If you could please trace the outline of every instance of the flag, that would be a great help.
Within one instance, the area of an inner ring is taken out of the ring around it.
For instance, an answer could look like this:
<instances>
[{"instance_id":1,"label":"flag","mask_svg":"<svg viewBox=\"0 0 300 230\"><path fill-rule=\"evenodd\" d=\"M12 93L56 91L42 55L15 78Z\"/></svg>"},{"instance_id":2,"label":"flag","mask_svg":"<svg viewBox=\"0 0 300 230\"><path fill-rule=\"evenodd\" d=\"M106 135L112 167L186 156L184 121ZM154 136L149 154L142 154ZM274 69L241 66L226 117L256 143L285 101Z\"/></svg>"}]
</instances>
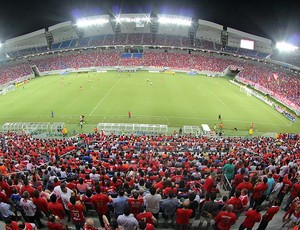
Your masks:
<instances>
[{"instance_id":1,"label":"flag","mask_svg":"<svg viewBox=\"0 0 300 230\"><path fill-rule=\"evenodd\" d=\"M278 77L279 77L278 73L273 73L273 78L274 76L275 81L278 81Z\"/></svg>"}]
</instances>

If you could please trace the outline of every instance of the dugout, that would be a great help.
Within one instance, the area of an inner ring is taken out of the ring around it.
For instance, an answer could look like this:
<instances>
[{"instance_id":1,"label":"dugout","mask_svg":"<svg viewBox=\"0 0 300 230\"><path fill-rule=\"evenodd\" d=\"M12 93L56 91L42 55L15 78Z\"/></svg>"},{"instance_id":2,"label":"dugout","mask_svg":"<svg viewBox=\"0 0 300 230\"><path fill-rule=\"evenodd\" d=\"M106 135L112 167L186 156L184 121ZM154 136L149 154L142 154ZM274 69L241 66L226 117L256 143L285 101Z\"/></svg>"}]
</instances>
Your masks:
<instances>
[{"instance_id":1,"label":"dugout","mask_svg":"<svg viewBox=\"0 0 300 230\"><path fill-rule=\"evenodd\" d=\"M202 124L201 126L203 135L210 135L211 131L210 127L206 124Z\"/></svg>"}]
</instances>

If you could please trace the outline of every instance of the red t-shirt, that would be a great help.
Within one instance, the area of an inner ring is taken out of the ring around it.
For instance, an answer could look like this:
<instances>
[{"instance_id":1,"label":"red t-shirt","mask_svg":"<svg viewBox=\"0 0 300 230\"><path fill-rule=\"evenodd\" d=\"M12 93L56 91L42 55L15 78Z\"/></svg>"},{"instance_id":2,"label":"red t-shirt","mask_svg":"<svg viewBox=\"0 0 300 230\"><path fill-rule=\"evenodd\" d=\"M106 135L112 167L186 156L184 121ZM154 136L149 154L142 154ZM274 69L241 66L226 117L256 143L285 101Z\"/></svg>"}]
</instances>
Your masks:
<instances>
[{"instance_id":1,"label":"red t-shirt","mask_svg":"<svg viewBox=\"0 0 300 230\"><path fill-rule=\"evenodd\" d=\"M107 195L103 194L97 194L93 196L92 195L91 201L94 206L96 210L99 214L105 214L108 210L108 203L112 202L111 201L109 197Z\"/></svg>"},{"instance_id":2,"label":"red t-shirt","mask_svg":"<svg viewBox=\"0 0 300 230\"><path fill-rule=\"evenodd\" d=\"M259 213L255 210L250 210L245 213L246 217L244 221L243 222L243 226L246 228L252 228L255 224L255 222L260 222L261 220L261 214Z\"/></svg>"},{"instance_id":3,"label":"red t-shirt","mask_svg":"<svg viewBox=\"0 0 300 230\"><path fill-rule=\"evenodd\" d=\"M233 184L235 187L239 185L239 184L243 182L244 176L243 174L236 174L234 178Z\"/></svg>"},{"instance_id":4,"label":"red t-shirt","mask_svg":"<svg viewBox=\"0 0 300 230\"><path fill-rule=\"evenodd\" d=\"M5 230L19 230L19 229L18 225L16 221L12 221L11 224L6 224L5 226Z\"/></svg>"},{"instance_id":5,"label":"red t-shirt","mask_svg":"<svg viewBox=\"0 0 300 230\"><path fill-rule=\"evenodd\" d=\"M136 215L136 214L140 213L139 207L140 209L141 205L142 207L144 202L142 197L138 197L138 199L136 199L132 197L128 198L128 203L132 214Z\"/></svg>"},{"instance_id":6,"label":"red t-shirt","mask_svg":"<svg viewBox=\"0 0 300 230\"><path fill-rule=\"evenodd\" d=\"M25 223L25 230L33 230L33 227L31 223Z\"/></svg>"},{"instance_id":7,"label":"red t-shirt","mask_svg":"<svg viewBox=\"0 0 300 230\"><path fill-rule=\"evenodd\" d=\"M148 223L153 224L152 218L153 214L150 212L143 212L145 213L140 213L136 215L136 219L139 221Z\"/></svg>"},{"instance_id":8,"label":"red t-shirt","mask_svg":"<svg viewBox=\"0 0 300 230\"><path fill-rule=\"evenodd\" d=\"M233 212L235 212L242 209L243 205L241 200L239 198L235 197L231 197L226 203L226 205L232 204L234 209L233 208Z\"/></svg>"},{"instance_id":9,"label":"red t-shirt","mask_svg":"<svg viewBox=\"0 0 300 230\"><path fill-rule=\"evenodd\" d=\"M263 183L260 183L254 187L253 198L253 199L257 199L255 200L262 198L263 194L268 188L268 184L266 183L267 184Z\"/></svg>"},{"instance_id":10,"label":"red t-shirt","mask_svg":"<svg viewBox=\"0 0 300 230\"><path fill-rule=\"evenodd\" d=\"M96 227L92 227L88 226L85 224L84 226L84 230L97 230L97 228Z\"/></svg>"},{"instance_id":11,"label":"red t-shirt","mask_svg":"<svg viewBox=\"0 0 300 230\"><path fill-rule=\"evenodd\" d=\"M84 222L85 221L84 214L83 215L84 208L82 204L81 203L77 203L74 205L71 203L69 203L68 206L69 210L70 210L73 222L80 223Z\"/></svg>"},{"instance_id":12,"label":"red t-shirt","mask_svg":"<svg viewBox=\"0 0 300 230\"><path fill-rule=\"evenodd\" d=\"M29 185L25 186L24 185L21 189L21 194L23 194L25 190L26 191L29 193L30 197L33 197L35 195L33 194L35 189L31 186Z\"/></svg>"},{"instance_id":13,"label":"red t-shirt","mask_svg":"<svg viewBox=\"0 0 300 230\"><path fill-rule=\"evenodd\" d=\"M283 185L280 191L280 193L284 193L284 194L288 193L290 189L292 186L292 182L288 179L284 179L283 181Z\"/></svg>"},{"instance_id":14,"label":"red t-shirt","mask_svg":"<svg viewBox=\"0 0 300 230\"><path fill-rule=\"evenodd\" d=\"M241 182L236 188L236 190L240 190L240 191L244 188L248 190L248 192L251 192L253 190L253 186L251 182Z\"/></svg>"},{"instance_id":15,"label":"red t-shirt","mask_svg":"<svg viewBox=\"0 0 300 230\"><path fill-rule=\"evenodd\" d=\"M214 185L214 181L209 177L207 179L206 177L205 184L204 182L203 188L207 193L211 193L213 189Z\"/></svg>"},{"instance_id":16,"label":"red t-shirt","mask_svg":"<svg viewBox=\"0 0 300 230\"><path fill-rule=\"evenodd\" d=\"M64 230L63 224L59 223L53 222L48 221L47 224L48 229L55 230Z\"/></svg>"},{"instance_id":17,"label":"red t-shirt","mask_svg":"<svg viewBox=\"0 0 300 230\"><path fill-rule=\"evenodd\" d=\"M154 225L153 225L149 223L147 223L146 226L145 230L155 230L155 229Z\"/></svg>"},{"instance_id":18,"label":"red t-shirt","mask_svg":"<svg viewBox=\"0 0 300 230\"><path fill-rule=\"evenodd\" d=\"M8 197L7 197L5 193L4 195L4 193L0 191L0 199L5 203L9 203Z\"/></svg>"},{"instance_id":19,"label":"red t-shirt","mask_svg":"<svg viewBox=\"0 0 300 230\"><path fill-rule=\"evenodd\" d=\"M39 210L46 214L48 213L48 203L45 199L40 197L39 198L35 198L35 196L32 200L35 205L39 208Z\"/></svg>"},{"instance_id":20,"label":"red t-shirt","mask_svg":"<svg viewBox=\"0 0 300 230\"><path fill-rule=\"evenodd\" d=\"M230 227L235 224L237 219L235 213L231 212L231 213L224 211L222 211L218 213L218 214L214 219L217 224L217 228L220 230L230 230Z\"/></svg>"},{"instance_id":21,"label":"red t-shirt","mask_svg":"<svg viewBox=\"0 0 300 230\"><path fill-rule=\"evenodd\" d=\"M52 214L57 216L61 219L62 219L66 216L65 215L64 209L62 204L58 202L52 203L54 202L49 202L48 205L48 209Z\"/></svg>"},{"instance_id":22,"label":"red t-shirt","mask_svg":"<svg viewBox=\"0 0 300 230\"><path fill-rule=\"evenodd\" d=\"M179 209L177 209L176 214L177 215L176 219L176 223L180 224L178 225L183 225L188 224L190 220L190 216L192 215L193 211L194 210L181 208Z\"/></svg>"},{"instance_id":23,"label":"red t-shirt","mask_svg":"<svg viewBox=\"0 0 300 230\"><path fill-rule=\"evenodd\" d=\"M297 183L293 185L293 191L292 189L291 195L292 199L296 198L299 194L300 196L300 184L298 183Z\"/></svg>"},{"instance_id":24,"label":"red t-shirt","mask_svg":"<svg viewBox=\"0 0 300 230\"><path fill-rule=\"evenodd\" d=\"M243 197L242 194L239 198L241 201L244 208L246 208L248 203L249 198L248 195L244 195Z\"/></svg>"},{"instance_id":25,"label":"red t-shirt","mask_svg":"<svg viewBox=\"0 0 300 230\"><path fill-rule=\"evenodd\" d=\"M280 207L278 206L271 206L266 212L263 217L264 220L269 222L270 221L271 221L274 216L279 210Z\"/></svg>"}]
</instances>

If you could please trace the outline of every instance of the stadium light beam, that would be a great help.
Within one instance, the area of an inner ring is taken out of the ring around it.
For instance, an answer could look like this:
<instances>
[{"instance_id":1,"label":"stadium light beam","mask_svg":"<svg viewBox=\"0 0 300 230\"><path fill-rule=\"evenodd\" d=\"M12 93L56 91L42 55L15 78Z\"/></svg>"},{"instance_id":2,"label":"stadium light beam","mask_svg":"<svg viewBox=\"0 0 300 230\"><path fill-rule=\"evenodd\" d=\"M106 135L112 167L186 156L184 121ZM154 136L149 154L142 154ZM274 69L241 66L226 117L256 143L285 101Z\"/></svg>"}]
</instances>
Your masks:
<instances>
[{"instance_id":1,"label":"stadium light beam","mask_svg":"<svg viewBox=\"0 0 300 230\"><path fill-rule=\"evenodd\" d=\"M99 18L91 19L83 18L78 20L77 20L76 24L78 28L93 26L103 25L109 22L109 20L104 18Z\"/></svg>"},{"instance_id":2,"label":"stadium light beam","mask_svg":"<svg viewBox=\"0 0 300 230\"><path fill-rule=\"evenodd\" d=\"M178 18L174 18L162 16L158 18L158 22L162 24L169 24L183 26L191 26L192 22L192 20L190 19Z\"/></svg>"},{"instance_id":3,"label":"stadium light beam","mask_svg":"<svg viewBox=\"0 0 300 230\"><path fill-rule=\"evenodd\" d=\"M277 42L276 44L276 48L280 51L286 52L290 52L294 51L298 49L298 47L288 43L284 42Z\"/></svg>"}]
</instances>

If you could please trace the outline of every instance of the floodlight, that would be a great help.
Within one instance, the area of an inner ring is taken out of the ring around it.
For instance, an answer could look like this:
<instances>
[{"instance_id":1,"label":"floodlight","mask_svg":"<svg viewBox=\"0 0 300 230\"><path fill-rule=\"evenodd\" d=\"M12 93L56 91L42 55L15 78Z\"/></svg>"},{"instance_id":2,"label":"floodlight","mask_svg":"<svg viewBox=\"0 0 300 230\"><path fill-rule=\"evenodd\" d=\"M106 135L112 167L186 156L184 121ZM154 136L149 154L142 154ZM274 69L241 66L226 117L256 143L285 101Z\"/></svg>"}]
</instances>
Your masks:
<instances>
[{"instance_id":1,"label":"floodlight","mask_svg":"<svg viewBox=\"0 0 300 230\"><path fill-rule=\"evenodd\" d=\"M120 17L116 17L116 22L118 23L122 22L121 21Z\"/></svg>"},{"instance_id":2,"label":"floodlight","mask_svg":"<svg viewBox=\"0 0 300 230\"><path fill-rule=\"evenodd\" d=\"M79 19L76 23L77 26L79 27L83 27L94 26L101 25L105 24L109 22L109 20L105 18L96 18L92 19L86 18L81 18L83 19Z\"/></svg>"},{"instance_id":3,"label":"floodlight","mask_svg":"<svg viewBox=\"0 0 300 230\"><path fill-rule=\"evenodd\" d=\"M2 43L0 41L0 49L2 47Z\"/></svg>"},{"instance_id":4,"label":"floodlight","mask_svg":"<svg viewBox=\"0 0 300 230\"><path fill-rule=\"evenodd\" d=\"M184 26L191 26L192 22L192 20L187 18L180 18L161 16L158 18L158 22L162 24L170 24Z\"/></svg>"},{"instance_id":5,"label":"floodlight","mask_svg":"<svg viewBox=\"0 0 300 230\"><path fill-rule=\"evenodd\" d=\"M288 43L284 42L277 42L276 44L276 48L281 51L285 52L289 52L294 51L298 49L298 47Z\"/></svg>"}]
</instances>

